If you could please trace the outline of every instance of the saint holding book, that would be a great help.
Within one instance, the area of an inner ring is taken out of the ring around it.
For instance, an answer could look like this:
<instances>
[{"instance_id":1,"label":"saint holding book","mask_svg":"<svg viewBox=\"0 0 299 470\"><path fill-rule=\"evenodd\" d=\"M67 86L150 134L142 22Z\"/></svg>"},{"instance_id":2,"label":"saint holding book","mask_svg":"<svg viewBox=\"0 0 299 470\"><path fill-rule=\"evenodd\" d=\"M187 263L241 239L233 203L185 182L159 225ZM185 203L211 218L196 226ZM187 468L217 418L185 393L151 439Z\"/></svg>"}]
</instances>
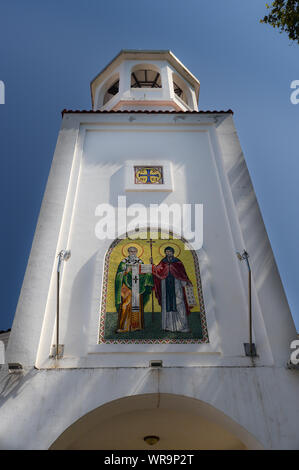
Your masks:
<instances>
[{"instance_id":1,"label":"saint holding book","mask_svg":"<svg viewBox=\"0 0 299 470\"><path fill-rule=\"evenodd\" d=\"M153 270L154 277L155 291L156 296L161 307L162 319L162 329L166 331L177 332L190 332L188 321L188 316L190 313L190 308L188 305L185 289L186 285L192 288L192 284L186 272L184 265L179 259L174 256L174 250L170 245L164 249L165 256Z\"/></svg>"}]
</instances>

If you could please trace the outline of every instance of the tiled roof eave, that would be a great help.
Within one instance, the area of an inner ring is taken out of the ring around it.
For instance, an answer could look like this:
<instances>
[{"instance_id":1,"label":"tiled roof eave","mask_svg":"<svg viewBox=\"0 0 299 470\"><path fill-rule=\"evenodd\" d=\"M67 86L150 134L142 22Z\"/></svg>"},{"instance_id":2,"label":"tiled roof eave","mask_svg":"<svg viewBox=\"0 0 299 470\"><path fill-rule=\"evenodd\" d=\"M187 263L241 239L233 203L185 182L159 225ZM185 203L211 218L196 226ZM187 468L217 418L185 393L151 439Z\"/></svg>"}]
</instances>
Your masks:
<instances>
[{"instance_id":1,"label":"tiled roof eave","mask_svg":"<svg viewBox=\"0 0 299 470\"><path fill-rule=\"evenodd\" d=\"M158 110L101 110L69 110L65 109L61 111L62 117L66 114L72 113L89 114L130 114L134 113L143 114L234 114L231 109L227 110L219 110L221 111L215 110L186 111Z\"/></svg>"}]
</instances>

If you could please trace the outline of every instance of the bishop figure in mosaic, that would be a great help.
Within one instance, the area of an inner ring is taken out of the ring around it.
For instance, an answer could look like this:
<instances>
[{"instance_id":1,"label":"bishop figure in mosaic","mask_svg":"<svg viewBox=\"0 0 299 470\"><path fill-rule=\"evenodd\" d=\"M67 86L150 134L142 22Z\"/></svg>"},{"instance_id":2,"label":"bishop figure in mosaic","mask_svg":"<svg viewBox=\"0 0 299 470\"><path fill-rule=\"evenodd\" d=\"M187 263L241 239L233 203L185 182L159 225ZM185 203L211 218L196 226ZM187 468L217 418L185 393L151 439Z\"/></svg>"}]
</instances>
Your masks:
<instances>
[{"instance_id":1,"label":"bishop figure in mosaic","mask_svg":"<svg viewBox=\"0 0 299 470\"><path fill-rule=\"evenodd\" d=\"M151 265L149 265L149 269L137 255L137 248L131 245L128 249L128 256L119 263L115 279L115 303L118 314L118 323L116 333L122 333L132 331L136 331L144 329L144 308L150 297L154 284Z\"/></svg>"}]
</instances>

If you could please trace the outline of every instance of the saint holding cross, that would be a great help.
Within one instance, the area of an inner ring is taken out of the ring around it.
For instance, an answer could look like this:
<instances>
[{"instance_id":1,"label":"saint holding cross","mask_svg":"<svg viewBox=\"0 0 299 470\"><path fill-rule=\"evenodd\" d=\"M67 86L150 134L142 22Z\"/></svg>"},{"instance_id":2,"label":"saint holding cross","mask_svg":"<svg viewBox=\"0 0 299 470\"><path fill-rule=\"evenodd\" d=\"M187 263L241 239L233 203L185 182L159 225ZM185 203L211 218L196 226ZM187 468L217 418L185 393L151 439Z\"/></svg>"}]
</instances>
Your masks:
<instances>
[{"instance_id":1,"label":"saint holding cross","mask_svg":"<svg viewBox=\"0 0 299 470\"><path fill-rule=\"evenodd\" d=\"M154 285L151 265L144 265L143 261L137 256L138 251L135 246L129 246L128 251L128 256L119 263L115 279L115 303L118 314L118 323L116 333L123 333L131 331L136 331L144 329L144 307L148 301Z\"/></svg>"},{"instance_id":2,"label":"saint holding cross","mask_svg":"<svg viewBox=\"0 0 299 470\"><path fill-rule=\"evenodd\" d=\"M118 314L118 322L116 333L123 333L141 330L145 329L144 320L144 307L152 296L152 324L154 320L154 292L161 309L161 330L186 333L190 331L188 318L190 314L190 308L196 304L193 292L193 288L182 261L175 256L175 249L171 246L167 246L164 250L165 255L156 266L153 262L153 254L152 250L154 241L150 238L146 243L150 244L150 264L146 264L137 256L138 248L132 244L128 248L128 256L119 263L115 279L115 303Z\"/></svg>"}]
</instances>

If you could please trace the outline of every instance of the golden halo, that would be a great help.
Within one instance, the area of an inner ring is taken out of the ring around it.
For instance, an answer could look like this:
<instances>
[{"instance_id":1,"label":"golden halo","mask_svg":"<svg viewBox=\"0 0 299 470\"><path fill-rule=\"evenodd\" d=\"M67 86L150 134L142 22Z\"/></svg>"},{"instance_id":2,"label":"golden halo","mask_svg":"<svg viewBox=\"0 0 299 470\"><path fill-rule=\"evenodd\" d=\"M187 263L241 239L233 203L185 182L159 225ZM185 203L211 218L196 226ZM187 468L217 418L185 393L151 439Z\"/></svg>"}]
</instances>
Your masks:
<instances>
[{"instance_id":1,"label":"golden halo","mask_svg":"<svg viewBox=\"0 0 299 470\"><path fill-rule=\"evenodd\" d=\"M168 246L173 248L174 250L174 256L177 257L179 256L181 252L181 248L175 243L171 240L168 241L164 243L159 246L159 252L161 256L165 257L164 249ZM163 251L162 249L163 247Z\"/></svg>"},{"instance_id":2,"label":"golden halo","mask_svg":"<svg viewBox=\"0 0 299 470\"><path fill-rule=\"evenodd\" d=\"M142 246L135 242L130 242L124 245L123 245L122 249L122 253L125 258L129 255L128 250L129 247L135 247L137 250L137 257L141 257L142 256L144 252L144 248Z\"/></svg>"}]
</instances>

